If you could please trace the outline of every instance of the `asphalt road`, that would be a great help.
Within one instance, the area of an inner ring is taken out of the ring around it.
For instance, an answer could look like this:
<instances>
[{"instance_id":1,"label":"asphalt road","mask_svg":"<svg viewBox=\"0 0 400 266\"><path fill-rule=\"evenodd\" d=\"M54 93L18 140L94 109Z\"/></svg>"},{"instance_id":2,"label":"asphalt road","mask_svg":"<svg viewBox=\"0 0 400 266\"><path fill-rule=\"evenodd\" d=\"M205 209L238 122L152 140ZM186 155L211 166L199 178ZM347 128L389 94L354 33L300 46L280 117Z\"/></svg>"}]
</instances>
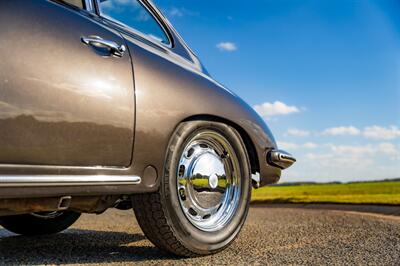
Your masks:
<instances>
[{"instance_id":1,"label":"asphalt road","mask_svg":"<svg viewBox=\"0 0 400 266\"><path fill-rule=\"evenodd\" d=\"M284 264L331 265L400 265L400 216L380 214L380 207L375 208L374 213L357 212L351 209L340 210L336 208L314 207L303 208L298 206L275 205L271 206L252 207L246 225L239 237L226 251L216 255L202 258L186 259L177 258L166 254L157 249L145 238L137 224L132 211L123 211L111 210L102 215L85 215L69 230L58 235L35 238L28 238L13 235L0 228L0 264L85 264L122 265L126 264L171 265L201 264L214 265L224 264L235 265L280 265ZM400 214L400 209L389 209L389 212Z\"/></svg>"}]
</instances>

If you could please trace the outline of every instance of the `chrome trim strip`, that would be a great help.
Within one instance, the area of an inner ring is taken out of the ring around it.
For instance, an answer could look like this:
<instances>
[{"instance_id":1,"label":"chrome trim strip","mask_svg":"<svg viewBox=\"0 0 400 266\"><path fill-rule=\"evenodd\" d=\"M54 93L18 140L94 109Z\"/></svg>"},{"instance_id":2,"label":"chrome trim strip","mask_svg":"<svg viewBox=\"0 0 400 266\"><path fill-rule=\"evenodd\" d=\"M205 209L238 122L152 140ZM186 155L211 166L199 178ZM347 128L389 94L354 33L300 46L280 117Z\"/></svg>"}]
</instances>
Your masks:
<instances>
[{"instance_id":1,"label":"chrome trim strip","mask_svg":"<svg viewBox=\"0 0 400 266\"><path fill-rule=\"evenodd\" d=\"M138 176L131 176L121 175L117 176L107 175L72 175L70 176L64 175L8 175L6 176L0 176L0 187L25 186L79 186L86 185L84 186L99 185L136 185L141 183L141 178Z\"/></svg>"},{"instance_id":2,"label":"chrome trim strip","mask_svg":"<svg viewBox=\"0 0 400 266\"><path fill-rule=\"evenodd\" d=\"M79 170L108 170L117 171L115 170L121 171L125 171L130 168L128 167L112 166L77 166L57 165L39 165L19 164L0 164L0 169L3 168L27 168L46 169L44 170L52 169Z\"/></svg>"}]
</instances>

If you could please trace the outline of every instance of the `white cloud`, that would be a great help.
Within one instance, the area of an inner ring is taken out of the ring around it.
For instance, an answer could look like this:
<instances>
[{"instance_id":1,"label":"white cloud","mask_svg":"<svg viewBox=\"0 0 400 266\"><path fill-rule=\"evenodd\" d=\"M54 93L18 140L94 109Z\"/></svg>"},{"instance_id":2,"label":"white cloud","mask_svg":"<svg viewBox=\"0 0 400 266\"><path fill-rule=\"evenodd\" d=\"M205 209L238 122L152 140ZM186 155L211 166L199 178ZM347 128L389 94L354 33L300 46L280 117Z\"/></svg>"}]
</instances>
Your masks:
<instances>
[{"instance_id":1,"label":"white cloud","mask_svg":"<svg viewBox=\"0 0 400 266\"><path fill-rule=\"evenodd\" d=\"M348 145L320 144L317 149L311 150L302 149L305 144L299 145L292 143L291 148L297 148L295 155L297 162L290 168L285 171L281 182L306 181L326 182L335 181L342 181L381 180L387 178L392 178L399 177L400 169L400 146L389 142L382 142L380 143L368 143L364 145Z\"/></svg>"},{"instance_id":2,"label":"white cloud","mask_svg":"<svg viewBox=\"0 0 400 266\"><path fill-rule=\"evenodd\" d=\"M286 141L282 142L278 142L278 147L293 153L297 160L296 164L285 171L281 182L306 181L326 182L333 181L342 181L381 180L387 178L394 178L399 177L400 171L400 144L398 141L400 138L400 128L398 125L380 126L375 125L363 127L358 127L350 125L327 128L319 132L308 130L293 128L289 128L284 134ZM291 142L290 137L310 137L312 136L318 144L311 142ZM341 142L336 136L352 136L356 142L352 143ZM329 143L320 143L319 137L330 138ZM256 110L258 111L266 109L270 111L270 108L263 108L261 104ZM272 117L269 112L267 117Z\"/></svg>"},{"instance_id":3,"label":"white cloud","mask_svg":"<svg viewBox=\"0 0 400 266\"><path fill-rule=\"evenodd\" d=\"M173 6L169 8L164 10L164 13L170 18L180 18L186 16L197 16L201 15L197 12L192 11L188 9L181 7L177 7ZM134 0L136 1L138 0Z\"/></svg>"},{"instance_id":4,"label":"white cloud","mask_svg":"<svg viewBox=\"0 0 400 266\"><path fill-rule=\"evenodd\" d=\"M336 136L343 135L347 135L354 136L363 135L366 139L383 140L390 140L400 138L400 129L396 126L383 127L374 125L374 126L365 127L363 130L361 130L353 126L346 126L334 127L326 129L321 133L324 135ZM296 134L291 134L294 135Z\"/></svg>"},{"instance_id":5,"label":"white cloud","mask_svg":"<svg viewBox=\"0 0 400 266\"><path fill-rule=\"evenodd\" d=\"M375 149L370 145L359 146L345 145L331 145L331 149L334 153L338 154L342 154L345 156L350 155L348 154L357 155L372 155L375 151Z\"/></svg>"},{"instance_id":6,"label":"white cloud","mask_svg":"<svg viewBox=\"0 0 400 266\"><path fill-rule=\"evenodd\" d=\"M385 127L375 126L369 126L371 127L366 127L363 132L364 137L369 138L367 139L384 140L389 140L394 139L400 137L400 129L396 126Z\"/></svg>"},{"instance_id":7,"label":"white cloud","mask_svg":"<svg viewBox=\"0 0 400 266\"><path fill-rule=\"evenodd\" d=\"M265 103L259 105L255 105L254 108L261 116L265 118L269 118L275 116L283 115L287 115L300 112L299 108L295 106L290 106L284 103L279 101L275 101L274 103L265 102Z\"/></svg>"},{"instance_id":8,"label":"white cloud","mask_svg":"<svg viewBox=\"0 0 400 266\"><path fill-rule=\"evenodd\" d=\"M221 42L216 45L216 46L219 50L224 51L232 52L237 50L238 49L236 44L232 42Z\"/></svg>"},{"instance_id":9,"label":"white cloud","mask_svg":"<svg viewBox=\"0 0 400 266\"><path fill-rule=\"evenodd\" d=\"M393 156L392 157L392 159L399 159L400 153L400 152L394 144L387 142L383 142L385 143L380 143L378 146L378 150L387 155Z\"/></svg>"},{"instance_id":10,"label":"white cloud","mask_svg":"<svg viewBox=\"0 0 400 266\"><path fill-rule=\"evenodd\" d=\"M372 158L368 157L363 157L349 153L342 156L338 156L337 154L333 153L327 153L321 154L313 153L309 153L305 155L303 160L308 162L308 163L313 165L317 169L319 169L318 174L322 175L327 170L333 170L333 174L336 171L340 171L347 168L346 171L350 174L352 171L348 169L356 169L364 169L372 166L376 163ZM335 177L335 174L330 177Z\"/></svg>"},{"instance_id":11,"label":"white cloud","mask_svg":"<svg viewBox=\"0 0 400 266\"><path fill-rule=\"evenodd\" d=\"M290 135L295 136L301 137L305 137L310 135L310 132L305 130L295 129L297 128L291 128L293 129L289 129L287 133Z\"/></svg>"},{"instance_id":12,"label":"white cloud","mask_svg":"<svg viewBox=\"0 0 400 266\"><path fill-rule=\"evenodd\" d=\"M312 142L308 142L301 144L290 142L278 141L278 147L284 149L288 151L292 150L311 149L322 148L327 147L331 150L330 156L334 157L335 156L344 158L350 156L360 156L358 157L366 156L370 157L372 156L387 155L391 156L391 159L396 159L397 156L400 156L400 150L393 144L389 142L383 142L378 144L356 145L346 145L324 144L320 145Z\"/></svg>"},{"instance_id":13,"label":"white cloud","mask_svg":"<svg viewBox=\"0 0 400 266\"><path fill-rule=\"evenodd\" d=\"M170 11L167 13L172 17L181 17L185 14L184 13L181 9L174 7L172 7Z\"/></svg>"},{"instance_id":14,"label":"white cloud","mask_svg":"<svg viewBox=\"0 0 400 266\"><path fill-rule=\"evenodd\" d=\"M339 135L351 135L353 136L360 135L361 131L357 128L353 126L341 126L339 127L334 127L324 130L323 134L326 135L336 136Z\"/></svg>"},{"instance_id":15,"label":"white cloud","mask_svg":"<svg viewBox=\"0 0 400 266\"><path fill-rule=\"evenodd\" d=\"M288 151L289 152L293 150L304 149L314 149L318 147L318 144L312 142L308 142L303 144L299 144L290 142L282 142L278 141L278 147Z\"/></svg>"},{"instance_id":16,"label":"white cloud","mask_svg":"<svg viewBox=\"0 0 400 266\"><path fill-rule=\"evenodd\" d=\"M318 145L312 142L308 142L304 144L303 143L303 147L309 149L314 149L318 147Z\"/></svg>"},{"instance_id":17,"label":"white cloud","mask_svg":"<svg viewBox=\"0 0 400 266\"><path fill-rule=\"evenodd\" d=\"M278 148L288 150L288 151L291 150L295 150L299 148L299 145L295 143L289 142L285 142L279 141L277 142Z\"/></svg>"},{"instance_id":18,"label":"white cloud","mask_svg":"<svg viewBox=\"0 0 400 266\"><path fill-rule=\"evenodd\" d=\"M346 155L347 154L364 156L365 155L370 155L368 156L377 155L386 155L391 156L392 159L396 159L396 157L400 155L400 152L394 144L388 142L384 142L379 144L355 145L331 145L331 149L334 153L338 154L342 154Z\"/></svg>"}]
</instances>

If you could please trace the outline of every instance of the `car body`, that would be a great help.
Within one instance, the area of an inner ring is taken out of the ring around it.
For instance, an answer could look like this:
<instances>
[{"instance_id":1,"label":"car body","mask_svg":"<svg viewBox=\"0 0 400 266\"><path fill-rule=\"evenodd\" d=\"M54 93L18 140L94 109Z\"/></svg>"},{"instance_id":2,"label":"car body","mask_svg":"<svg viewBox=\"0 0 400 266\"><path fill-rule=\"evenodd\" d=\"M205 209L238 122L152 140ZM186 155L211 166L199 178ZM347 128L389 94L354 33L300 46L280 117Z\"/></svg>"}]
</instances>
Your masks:
<instances>
[{"instance_id":1,"label":"car body","mask_svg":"<svg viewBox=\"0 0 400 266\"><path fill-rule=\"evenodd\" d=\"M72 209L77 211L99 213L110 207L129 208L129 195L158 192L166 166L166 154L171 145L171 140L181 124L197 121L209 121L226 125L238 132L245 146L252 174L259 174L259 180L252 180L255 187L276 183L280 178L281 170L291 165L295 160L290 154L278 150L275 140L262 118L249 106L237 96L211 78L197 57L188 47L176 31L151 1L136 1L130 8L134 11L140 4L140 11L158 24L159 29L155 29L154 23L148 27L163 37L153 36L129 26L129 17L126 24L113 17L112 4L120 4L125 1L55 1L45 0L35 1L9 0L0 2L0 216Z\"/></svg>"}]
</instances>

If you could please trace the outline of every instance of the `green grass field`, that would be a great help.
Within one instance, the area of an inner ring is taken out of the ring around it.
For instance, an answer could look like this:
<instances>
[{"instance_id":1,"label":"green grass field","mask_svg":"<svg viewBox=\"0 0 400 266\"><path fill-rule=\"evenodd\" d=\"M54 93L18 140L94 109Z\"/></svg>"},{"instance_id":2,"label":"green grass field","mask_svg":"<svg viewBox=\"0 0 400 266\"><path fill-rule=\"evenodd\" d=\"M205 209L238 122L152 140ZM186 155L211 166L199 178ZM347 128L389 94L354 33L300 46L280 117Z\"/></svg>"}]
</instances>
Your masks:
<instances>
[{"instance_id":1,"label":"green grass field","mask_svg":"<svg viewBox=\"0 0 400 266\"><path fill-rule=\"evenodd\" d=\"M375 204L396 205L400 205L400 182L388 182L370 182L360 183L338 184L327 184L285 185L265 187L253 191L252 200L253 203L331 203L354 204Z\"/></svg>"}]
</instances>

